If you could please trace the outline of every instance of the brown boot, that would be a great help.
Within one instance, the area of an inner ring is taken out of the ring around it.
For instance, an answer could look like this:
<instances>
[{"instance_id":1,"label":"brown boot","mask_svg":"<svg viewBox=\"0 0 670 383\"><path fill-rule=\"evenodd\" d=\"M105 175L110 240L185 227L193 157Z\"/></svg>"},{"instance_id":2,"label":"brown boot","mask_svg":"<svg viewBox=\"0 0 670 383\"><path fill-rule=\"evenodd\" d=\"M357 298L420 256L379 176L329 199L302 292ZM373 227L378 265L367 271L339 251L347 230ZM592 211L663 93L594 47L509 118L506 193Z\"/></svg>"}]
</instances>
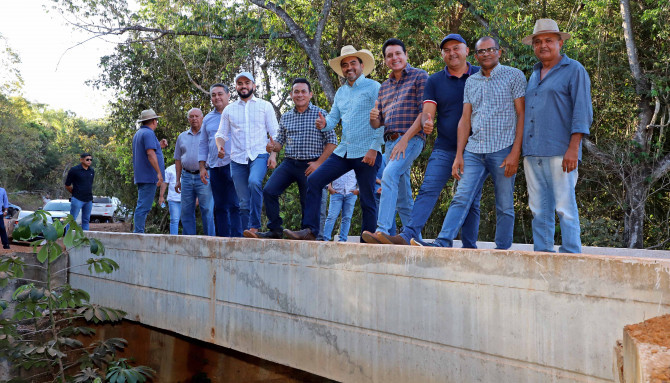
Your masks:
<instances>
[{"instance_id":1,"label":"brown boot","mask_svg":"<svg viewBox=\"0 0 670 383\"><path fill-rule=\"evenodd\" d=\"M289 239L296 240L316 240L315 236L309 228L308 228L297 231L293 231L288 229L284 229L284 233Z\"/></svg>"},{"instance_id":2,"label":"brown boot","mask_svg":"<svg viewBox=\"0 0 670 383\"><path fill-rule=\"evenodd\" d=\"M396 235L392 236L388 234L384 233L380 233L381 235L379 236L380 242L384 244L403 245L409 245L401 235Z\"/></svg>"},{"instance_id":3,"label":"brown boot","mask_svg":"<svg viewBox=\"0 0 670 383\"><path fill-rule=\"evenodd\" d=\"M380 239L381 235L380 232L373 233L369 231L363 231L361 236L366 243L373 244L380 244L382 243Z\"/></svg>"}]
</instances>

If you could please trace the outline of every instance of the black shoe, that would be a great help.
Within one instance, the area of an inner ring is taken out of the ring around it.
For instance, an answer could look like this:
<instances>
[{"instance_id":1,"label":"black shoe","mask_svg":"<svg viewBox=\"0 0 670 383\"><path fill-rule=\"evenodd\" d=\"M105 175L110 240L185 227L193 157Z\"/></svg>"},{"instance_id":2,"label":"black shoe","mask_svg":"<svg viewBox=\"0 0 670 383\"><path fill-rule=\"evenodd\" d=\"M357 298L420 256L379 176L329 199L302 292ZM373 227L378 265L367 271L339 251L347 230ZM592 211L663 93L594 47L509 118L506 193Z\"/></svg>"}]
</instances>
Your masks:
<instances>
[{"instance_id":1,"label":"black shoe","mask_svg":"<svg viewBox=\"0 0 670 383\"><path fill-rule=\"evenodd\" d=\"M10 245L3 245L3 249L10 249Z\"/></svg>"},{"instance_id":2,"label":"black shoe","mask_svg":"<svg viewBox=\"0 0 670 383\"><path fill-rule=\"evenodd\" d=\"M283 239L283 231L269 231L265 232L258 232L254 234L256 234L256 238L265 239Z\"/></svg>"}]
</instances>

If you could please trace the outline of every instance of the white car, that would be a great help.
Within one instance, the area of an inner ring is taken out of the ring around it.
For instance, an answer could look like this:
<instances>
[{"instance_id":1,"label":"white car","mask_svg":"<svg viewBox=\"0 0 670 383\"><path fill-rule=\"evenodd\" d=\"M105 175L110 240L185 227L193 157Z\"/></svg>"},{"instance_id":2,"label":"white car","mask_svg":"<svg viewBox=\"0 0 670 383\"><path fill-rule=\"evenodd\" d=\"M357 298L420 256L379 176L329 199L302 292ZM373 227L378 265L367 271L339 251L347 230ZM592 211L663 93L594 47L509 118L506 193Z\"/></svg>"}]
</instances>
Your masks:
<instances>
[{"instance_id":1,"label":"white car","mask_svg":"<svg viewBox=\"0 0 670 383\"><path fill-rule=\"evenodd\" d=\"M58 219L62 221L65 219L70 212L71 204L70 200L60 199L56 199L50 201L46 203L42 209L43 210L50 213L53 219ZM81 214L78 214L76 221L81 226Z\"/></svg>"},{"instance_id":2,"label":"white car","mask_svg":"<svg viewBox=\"0 0 670 383\"><path fill-rule=\"evenodd\" d=\"M91 222L114 222L117 218L115 214L117 210L121 205L120 199L114 197L94 196L91 214Z\"/></svg>"},{"instance_id":3,"label":"white car","mask_svg":"<svg viewBox=\"0 0 670 383\"><path fill-rule=\"evenodd\" d=\"M13 227L10 233L9 232L10 239L11 237L14 242L14 240L12 236L13 231L18 227L19 221L23 219L24 218L32 216L34 213L34 211L22 210L21 210L16 218L13 223ZM52 217L48 216L47 217L47 221L48 223L52 223L53 221ZM37 237L31 239L39 239L43 237L39 236Z\"/></svg>"}]
</instances>

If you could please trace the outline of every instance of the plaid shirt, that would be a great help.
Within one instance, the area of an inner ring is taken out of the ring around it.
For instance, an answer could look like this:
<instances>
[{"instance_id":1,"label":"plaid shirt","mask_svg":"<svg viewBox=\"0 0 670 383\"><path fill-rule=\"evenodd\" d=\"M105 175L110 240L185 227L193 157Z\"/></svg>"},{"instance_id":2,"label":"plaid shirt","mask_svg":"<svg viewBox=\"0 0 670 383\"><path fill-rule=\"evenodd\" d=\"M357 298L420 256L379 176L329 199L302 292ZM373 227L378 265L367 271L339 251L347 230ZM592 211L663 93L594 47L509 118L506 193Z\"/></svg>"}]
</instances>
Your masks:
<instances>
[{"instance_id":1,"label":"plaid shirt","mask_svg":"<svg viewBox=\"0 0 670 383\"><path fill-rule=\"evenodd\" d=\"M396 80L391 71L389 78L382 83L378 96L381 123L385 128L385 134L390 133L406 133L422 111L423 101L424 89L428 76L427 72L421 69L413 68L408 63L403 70L402 75L400 80ZM420 137L425 140L425 135L422 131L415 136Z\"/></svg>"},{"instance_id":2,"label":"plaid shirt","mask_svg":"<svg viewBox=\"0 0 670 383\"><path fill-rule=\"evenodd\" d=\"M309 103L308 108L305 112L300 113L294 108L290 110L282 115L279 124L279 132L276 141L285 146L285 156L292 159L299 160L309 160L318 158L323 154L324 147L328 142L337 146L337 137L334 131L323 132L316 128L315 122L318 117L319 111L326 118L327 112L320 108Z\"/></svg>"},{"instance_id":3,"label":"plaid shirt","mask_svg":"<svg viewBox=\"0 0 670 383\"><path fill-rule=\"evenodd\" d=\"M499 64L491 72L489 77L484 76L481 71L472 75L467 79L464 90L464 103L472 103L471 134L465 149L472 153L493 153L513 145L516 133L516 111L514 105L514 100L525 96L526 78L521 70Z\"/></svg>"}]
</instances>

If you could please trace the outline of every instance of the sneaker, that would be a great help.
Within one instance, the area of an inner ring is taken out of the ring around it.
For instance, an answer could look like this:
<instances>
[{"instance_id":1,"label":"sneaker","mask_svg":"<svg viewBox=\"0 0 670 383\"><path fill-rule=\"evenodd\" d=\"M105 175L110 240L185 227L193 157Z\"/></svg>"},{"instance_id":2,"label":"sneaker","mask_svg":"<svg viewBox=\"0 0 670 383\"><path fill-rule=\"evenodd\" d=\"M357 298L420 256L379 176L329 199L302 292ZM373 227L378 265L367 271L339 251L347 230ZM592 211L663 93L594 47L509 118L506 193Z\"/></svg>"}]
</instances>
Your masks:
<instances>
[{"instance_id":1,"label":"sneaker","mask_svg":"<svg viewBox=\"0 0 670 383\"><path fill-rule=\"evenodd\" d=\"M361 236L365 242L365 243L374 244L380 244L382 243L379 237L381 237L380 232L373 233L369 231L363 231Z\"/></svg>"},{"instance_id":2,"label":"sneaker","mask_svg":"<svg viewBox=\"0 0 670 383\"><path fill-rule=\"evenodd\" d=\"M405 239L400 235L396 235L392 236L388 234L381 232L378 238L382 244L404 245L409 245Z\"/></svg>"},{"instance_id":3,"label":"sneaker","mask_svg":"<svg viewBox=\"0 0 670 383\"><path fill-rule=\"evenodd\" d=\"M410 241L410 244L413 246L428 247L441 247L437 245L438 244L426 242L425 241L414 238L413 237Z\"/></svg>"}]
</instances>

